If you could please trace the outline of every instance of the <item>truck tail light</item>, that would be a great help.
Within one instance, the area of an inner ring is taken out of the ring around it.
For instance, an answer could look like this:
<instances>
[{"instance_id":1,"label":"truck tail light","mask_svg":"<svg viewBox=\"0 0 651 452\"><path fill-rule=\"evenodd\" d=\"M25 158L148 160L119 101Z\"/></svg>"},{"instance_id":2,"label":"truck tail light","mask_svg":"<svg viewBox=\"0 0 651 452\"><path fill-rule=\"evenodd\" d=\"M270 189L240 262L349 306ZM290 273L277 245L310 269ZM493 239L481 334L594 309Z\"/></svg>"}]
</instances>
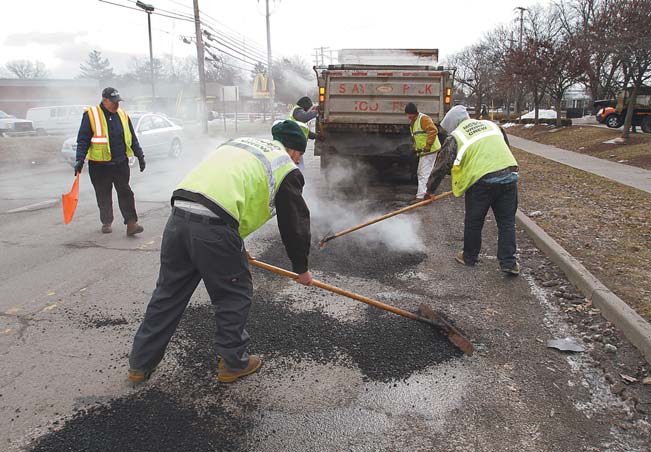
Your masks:
<instances>
[{"instance_id":1,"label":"truck tail light","mask_svg":"<svg viewBox=\"0 0 651 452\"><path fill-rule=\"evenodd\" d=\"M319 102L321 103L325 102L325 87L320 87L319 90Z\"/></svg>"},{"instance_id":2,"label":"truck tail light","mask_svg":"<svg viewBox=\"0 0 651 452\"><path fill-rule=\"evenodd\" d=\"M445 96L445 100L444 101L446 105L449 105L451 103L451 99L452 89L450 88L446 88Z\"/></svg>"}]
</instances>

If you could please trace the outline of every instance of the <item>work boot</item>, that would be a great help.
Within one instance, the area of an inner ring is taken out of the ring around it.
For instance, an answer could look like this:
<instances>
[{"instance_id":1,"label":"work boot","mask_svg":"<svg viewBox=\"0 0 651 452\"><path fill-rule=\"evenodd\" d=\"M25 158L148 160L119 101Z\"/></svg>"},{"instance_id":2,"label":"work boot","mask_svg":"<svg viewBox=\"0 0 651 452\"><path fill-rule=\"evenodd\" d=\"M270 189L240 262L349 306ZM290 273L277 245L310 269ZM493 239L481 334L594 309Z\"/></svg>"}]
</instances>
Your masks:
<instances>
[{"instance_id":1,"label":"work boot","mask_svg":"<svg viewBox=\"0 0 651 452\"><path fill-rule=\"evenodd\" d=\"M155 369L148 371L135 370L129 369L127 377L132 382L137 383L141 383L150 379L151 376Z\"/></svg>"},{"instance_id":2,"label":"work boot","mask_svg":"<svg viewBox=\"0 0 651 452\"><path fill-rule=\"evenodd\" d=\"M112 232L112 229L111 224L103 224L101 230L101 232L106 234Z\"/></svg>"},{"instance_id":3,"label":"work boot","mask_svg":"<svg viewBox=\"0 0 651 452\"><path fill-rule=\"evenodd\" d=\"M249 358L248 366L244 369L240 371L230 371L225 367L219 371L217 376L219 381L223 383L229 383L233 382L239 378L249 375L255 372L260 368L261 364L261 359L255 355L251 355Z\"/></svg>"},{"instance_id":4,"label":"work boot","mask_svg":"<svg viewBox=\"0 0 651 452\"><path fill-rule=\"evenodd\" d=\"M144 228L137 223L137 221L131 220L127 222L127 230L126 232L127 236L132 236L136 234L140 233L144 231Z\"/></svg>"},{"instance_id":5,"label":"work boot","mask_svg":"<svg viewBox=\"0 0 651 452\"><path fill-rule=\"evenodd\" d=\"M509 275L518 276L520 273L520 267L518 263L516 262L513 267L509 268L503 267L500 268L501 271L508 274Z\"/></svg>"},{"instance_id":6,"label":"work boot","mask_svg":"<svg viewBox=\"0 0 651 452\"><path fill-rule=\"evenodd\" d=\"M415 197L408 203L411 205L424 201L424 198L421 198Z\"/></svg>"},{"instance_id":7,"label":"work boot","mask_svg":"<svg viewBox=\"0 0 651 452\"><path fill-rule=\"evenodd\" d=\"M467 266L475 266L475 263L467 262L465 259L463 250L460 251L459 250L455 256L455 260L461 264Z\"/></svg>"}]
</instances>

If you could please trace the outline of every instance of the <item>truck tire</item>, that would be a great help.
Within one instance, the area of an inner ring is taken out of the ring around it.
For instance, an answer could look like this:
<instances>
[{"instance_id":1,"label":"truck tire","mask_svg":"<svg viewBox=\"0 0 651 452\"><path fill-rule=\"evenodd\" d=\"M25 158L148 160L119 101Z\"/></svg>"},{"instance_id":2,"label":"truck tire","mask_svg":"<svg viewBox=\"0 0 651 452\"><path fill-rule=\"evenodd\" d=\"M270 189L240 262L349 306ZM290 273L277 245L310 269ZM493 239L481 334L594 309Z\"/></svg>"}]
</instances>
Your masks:
<instances>
[{"instance_id":1,"label":"truck tire","mask_svg":"<svg viewBox=\"0 0 651 452\"><path fill-rule=\"evenodd\" d=\"M610 128L618 128L622 126L623 122L620 117L619 114L613 113L608 116L607 116L605 120L605 124Z\"/></svg>"},{"instance_id":2,"label":"truck tire","mask_svg":"<svg viewBox=\"0 0 651 452\"><path fill-rule=\"evenodd\" d=\"M646 116L642 122L641 125L643 132L647 133L651 133L651 116Z\"/></svg>"}]
</instances>

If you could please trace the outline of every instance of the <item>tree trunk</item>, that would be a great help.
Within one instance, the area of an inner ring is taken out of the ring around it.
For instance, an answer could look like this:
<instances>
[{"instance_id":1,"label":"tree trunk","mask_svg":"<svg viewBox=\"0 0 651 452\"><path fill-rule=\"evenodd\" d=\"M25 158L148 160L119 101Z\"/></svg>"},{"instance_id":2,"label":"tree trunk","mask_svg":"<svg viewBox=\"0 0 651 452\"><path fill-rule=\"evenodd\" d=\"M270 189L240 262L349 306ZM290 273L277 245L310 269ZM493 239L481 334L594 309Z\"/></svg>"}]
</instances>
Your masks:
<instances>
[{"instance_id":1,"label":"tree trunk","mask_svg":"<svg viewBox=\"0 0 651 452\"><path fill-rule=\"evenodd\" d=\"M556 102L556 111L557 115L556 122L556 126L559 127L561 126L561 119L562 97L562 93L557 93Z\"/></svg>"},{"instance_id":2,"label":"tree trunk","mask_svg":"<svg viewBox=\"0 0 651 452\"><path fill-rule=\"evenodd\" d=\"M627 110L624 123L623 129L622 138L627 139L629 138L631 125L635 107L637 94L639 86L643 83L638 79L634 81L634 85L626 105Z\"/></svg>"}]
</instances>

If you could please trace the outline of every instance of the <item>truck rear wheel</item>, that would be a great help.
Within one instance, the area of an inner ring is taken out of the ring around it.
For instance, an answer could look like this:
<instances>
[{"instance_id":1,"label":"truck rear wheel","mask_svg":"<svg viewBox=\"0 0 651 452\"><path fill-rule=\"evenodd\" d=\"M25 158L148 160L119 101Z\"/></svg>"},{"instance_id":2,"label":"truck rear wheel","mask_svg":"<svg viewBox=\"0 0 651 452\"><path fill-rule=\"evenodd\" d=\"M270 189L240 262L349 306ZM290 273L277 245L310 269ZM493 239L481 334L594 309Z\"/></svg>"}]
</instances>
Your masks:
<instances>
[{"instance_id":1,"label":"truck rear wheel","mask_svg":"<svg viewBox=\"0 0 651 452\"><path fill-rule=\"evenodd\" d=\"M644 133L651 133L651 116L646 116L642 122L641 127Z\"/></svg>"}]
</instances>

